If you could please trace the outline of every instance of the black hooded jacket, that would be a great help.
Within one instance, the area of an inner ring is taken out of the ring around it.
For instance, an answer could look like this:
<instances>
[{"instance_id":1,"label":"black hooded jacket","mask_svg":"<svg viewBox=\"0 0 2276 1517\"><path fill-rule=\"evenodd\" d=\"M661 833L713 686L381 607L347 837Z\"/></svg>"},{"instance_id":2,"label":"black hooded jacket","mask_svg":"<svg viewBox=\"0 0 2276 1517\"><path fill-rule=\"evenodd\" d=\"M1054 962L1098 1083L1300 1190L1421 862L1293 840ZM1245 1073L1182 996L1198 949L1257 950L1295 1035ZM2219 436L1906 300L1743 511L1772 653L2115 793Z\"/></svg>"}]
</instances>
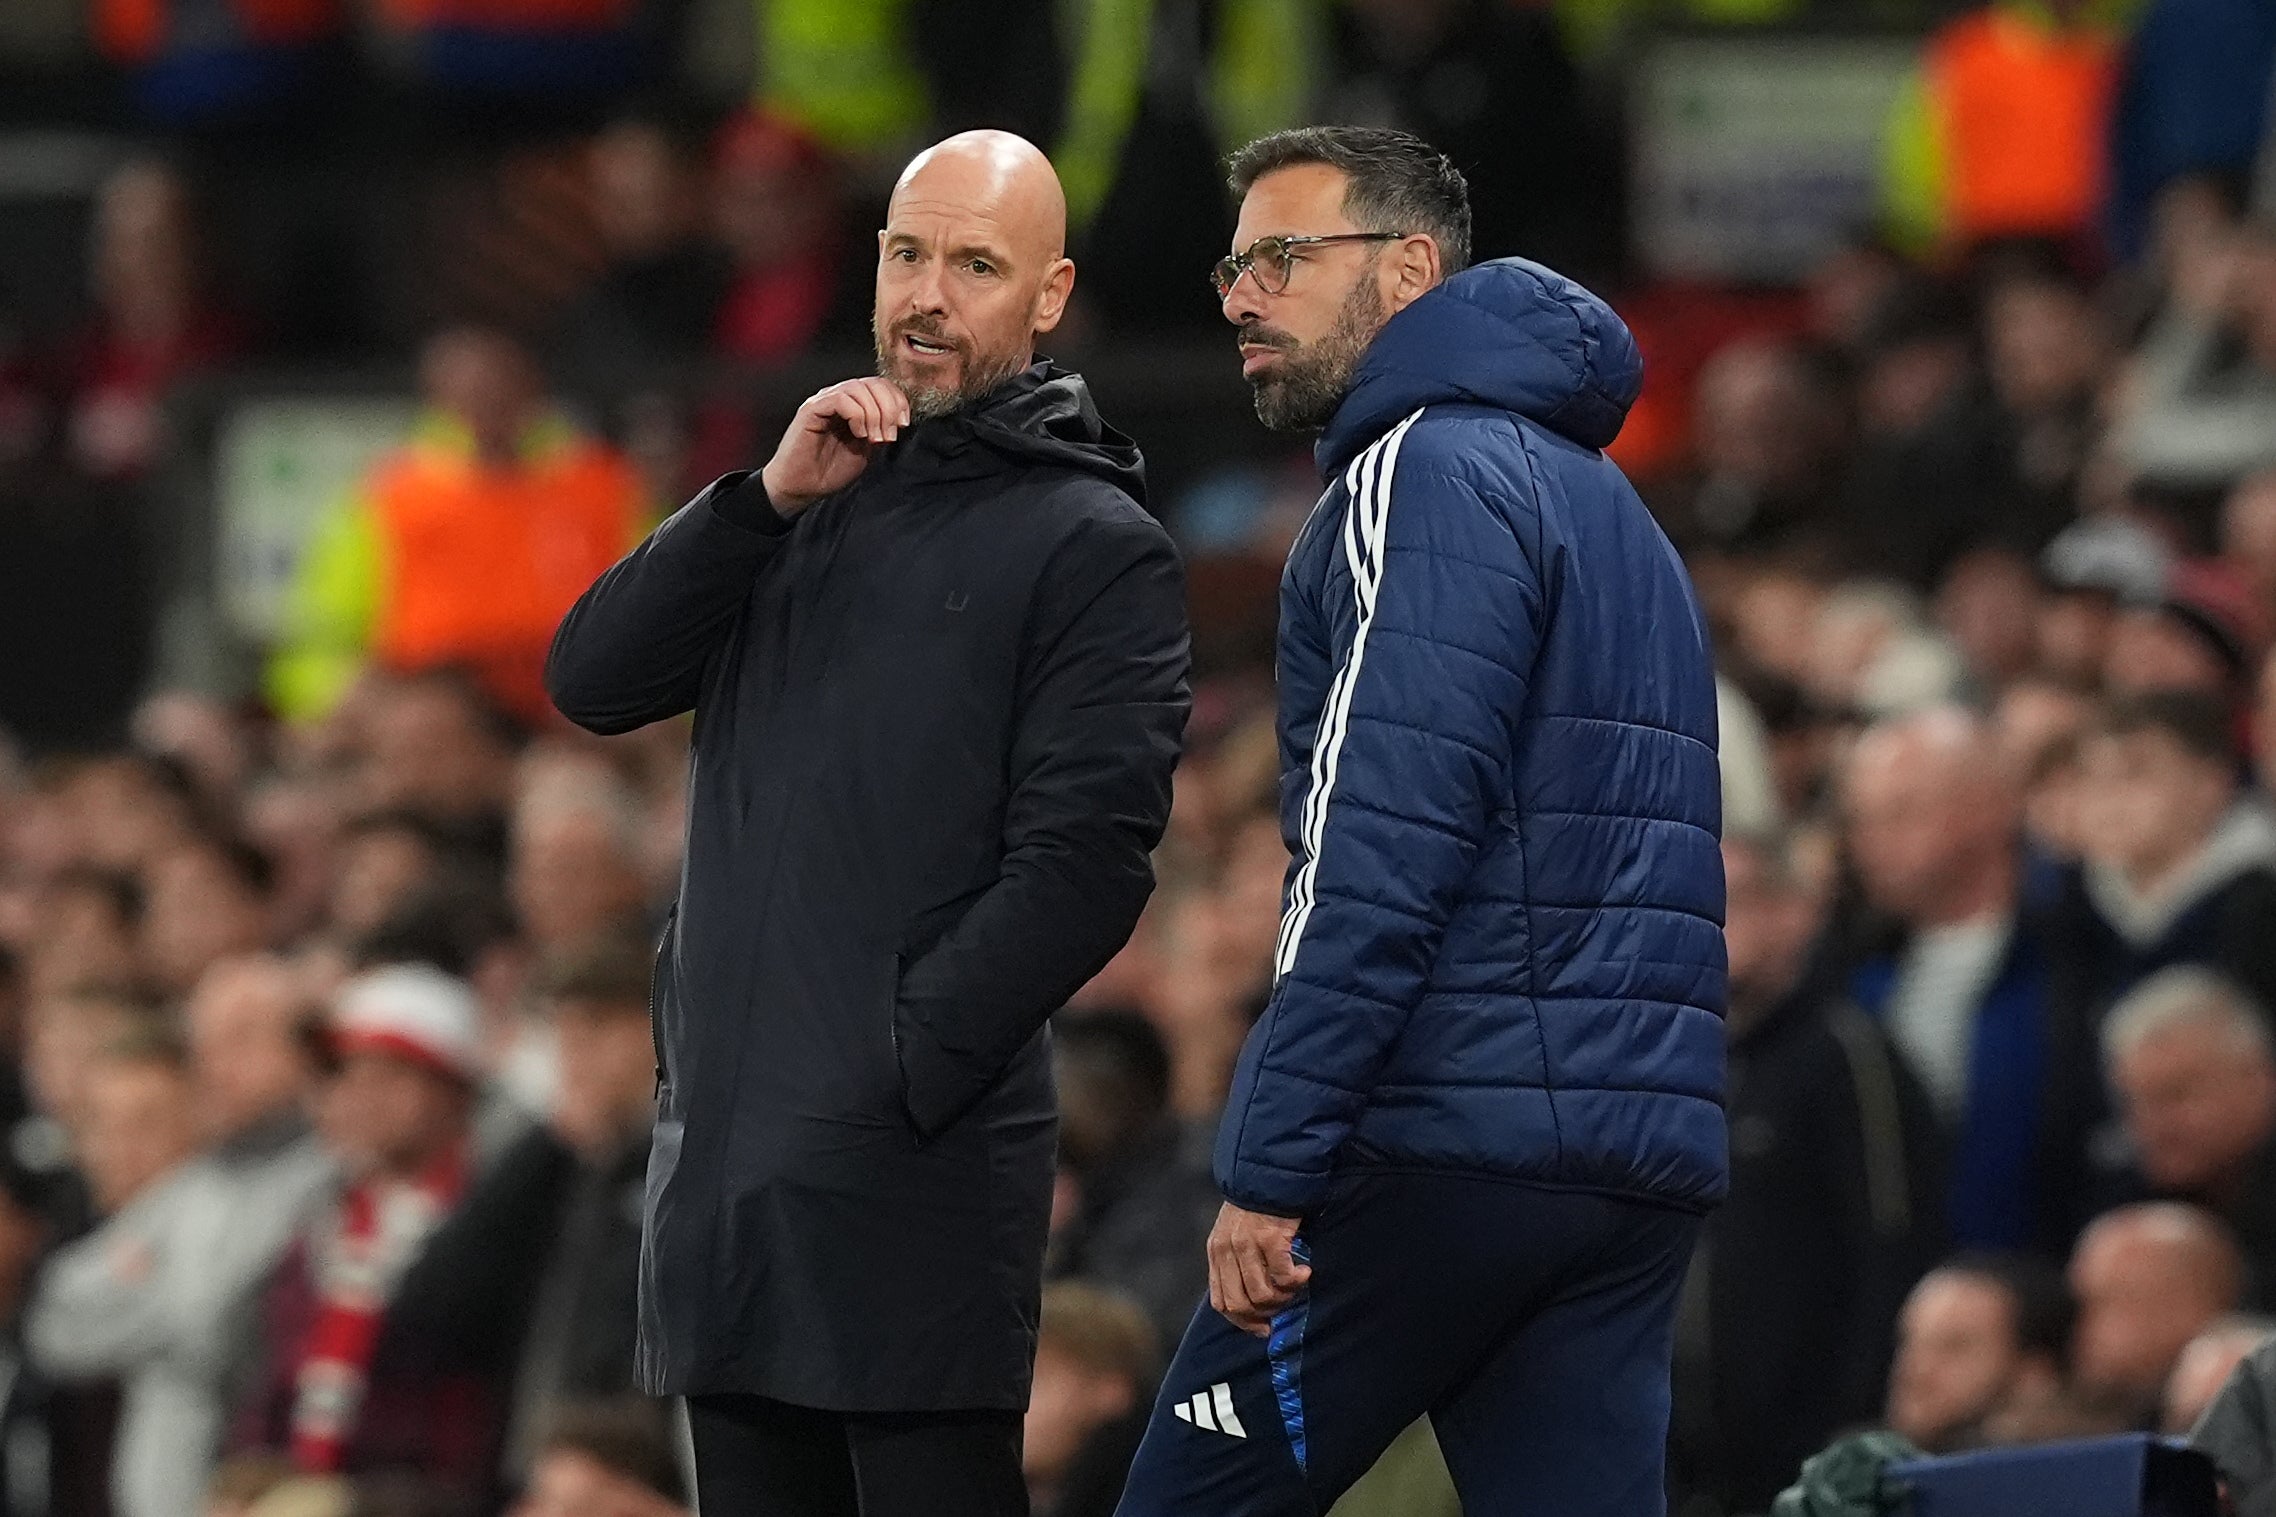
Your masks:
<instances>
[{"instance_id":1,"label":"black hooded jacket","mask_svg":"<svg viewBox=\"0 0 2276 1517\"><path fill-rule=\"evenodd\" d=\"M556 634L547 683L563 713L604 734L695 711L686 864L655 978L661 1104L646 1189L638 1375L652 1394L743 1392L836 1411L1022 1408L1028 1396L1056 1130L1045 1021L1124 944L1149 893L1189 696L1182 571L1166 533L1144 512L1138 450L1099 420L1080 378L1040 362L961 413L905 428L850 487L785 524L753 475L727 475L670 519L581 598Z\"/></svg>"}]
</instances>

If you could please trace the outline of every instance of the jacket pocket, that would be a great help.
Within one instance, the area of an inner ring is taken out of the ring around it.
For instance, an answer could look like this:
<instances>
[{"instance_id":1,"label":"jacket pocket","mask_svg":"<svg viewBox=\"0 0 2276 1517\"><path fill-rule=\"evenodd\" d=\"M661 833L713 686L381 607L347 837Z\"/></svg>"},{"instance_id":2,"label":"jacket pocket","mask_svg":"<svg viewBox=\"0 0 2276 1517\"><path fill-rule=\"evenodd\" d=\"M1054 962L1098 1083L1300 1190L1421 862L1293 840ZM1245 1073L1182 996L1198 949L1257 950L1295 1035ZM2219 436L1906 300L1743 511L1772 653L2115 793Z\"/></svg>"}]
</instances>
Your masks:
<instances>
[{"instance_id":1,"label":"jacket pocket","mask_svg":"<svg viewBox=\"0 0 2276 1517\"><path fill-rule=\"evenodd\" d=\"M649 1015L655 1064L656 1091L660 1100L670 1082L662 1017L665 991L664 981L666 968L673 949L679 905L676 901L668 909L651 968L649 980Z\"/></svg>"},{"instance_id":2,"label":"jacket pocket","mask_svg":"<svg viewBox=\"0 0 2276 1517\"><path fill-rule=\"evenodd\" d=\"M916 1119L911 1097L910 1062L900 1015L899 994L905 959L904 954L894 953L887 958L883 1015L888 1041L891 1087L899 1119L921 1143L925 1140Z\"/></svg>"}]
</instances>

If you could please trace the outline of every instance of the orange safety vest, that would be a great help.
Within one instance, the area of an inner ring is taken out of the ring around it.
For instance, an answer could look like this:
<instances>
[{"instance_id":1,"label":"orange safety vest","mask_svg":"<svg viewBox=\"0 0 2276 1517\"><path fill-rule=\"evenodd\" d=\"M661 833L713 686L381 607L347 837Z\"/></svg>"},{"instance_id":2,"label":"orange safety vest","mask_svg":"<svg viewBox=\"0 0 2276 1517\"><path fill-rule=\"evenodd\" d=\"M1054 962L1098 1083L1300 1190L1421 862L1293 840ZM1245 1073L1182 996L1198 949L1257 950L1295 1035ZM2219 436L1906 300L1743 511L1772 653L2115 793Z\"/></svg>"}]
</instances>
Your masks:
<instances>
[{"instance_id":1,"label":"orange safety vest","mask_svg":"<svg viewBox=\"0 0 2276 1517\"><path fill-rule=\"evenodd\" d=\"M1963 244L2001 235L2064 234L2092 225L2102 206L2119 45L2116 35L2100 29L2058 28L1995 6L1951 22L1929 42L1925 82L1944 156L1949 235Z\"/></svg>"},{"instance_id":2,"label":"orange safety vest","mask_svg":"<svg viewBox=\"0 0 2276 1517\"><path fill-rule=\"evenodd\" d=\"M475 672L496 697L522 716L541 717L550 709L543 689L542 668L553 634L572 603L637 540L643 493L639 478L620 454L578 438L505 469L484 466L471 456L435 447L416 447L379 468L369 492L381 554L379 610L372 651L385 666L402 670L461 664Z\"/></svg>"},{"instance_id":3,"label":"orange safety vest","mask_svg":"<svg viewBox=\"0 0 2276 1517\"><path fill-rule=\"evenodd\" d=\"M422 31L438 28L459 28L485 32L554 34L603 32L629 26L638 0L382 0L379 9L390 25L402 31Z\"/></svg>"},{"instance_id":4,"label":"orange safety vest","mask_svg":"<svg viewBox=\"0 0 2276 1517\"><path fill-rule=\"evenodd\" d=\"M242 47L298 47L338 33L345 23L342 0L93 0L92 24L97 45L112 61L131 66L144 64L179 46L206 52Z\"/></svg>"}]
</instances>

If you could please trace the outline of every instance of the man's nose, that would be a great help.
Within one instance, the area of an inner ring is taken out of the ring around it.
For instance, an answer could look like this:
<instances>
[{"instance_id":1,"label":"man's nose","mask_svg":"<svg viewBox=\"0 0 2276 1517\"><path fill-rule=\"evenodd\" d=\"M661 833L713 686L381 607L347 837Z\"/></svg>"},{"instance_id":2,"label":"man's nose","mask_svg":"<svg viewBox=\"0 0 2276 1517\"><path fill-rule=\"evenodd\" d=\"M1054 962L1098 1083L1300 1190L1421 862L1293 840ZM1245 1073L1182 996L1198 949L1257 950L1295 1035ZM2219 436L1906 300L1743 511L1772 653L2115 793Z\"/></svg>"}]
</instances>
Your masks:
<instances>
[{"instance_id":1,"label":"man's nose","mask_svg":"<svg viewBox=\"0 0 2276 1517\"><path fill-rule=\"evenodd\" d=\"M1221 310L1225 318L1237 327L1262 318L1264 305L1263 298L1253 271L1244 269L1221 298Z\"/></svg>"},{"instance_id":2,"label":"man's nose","mask_svg":"<svg viewBox=\"0 0 2276 1517\"><path fill-rule=\"evenodd\" d=\"M948 305L946 298L946 286L939 264L928 264L923 274L912 284L909 295L911 310L929 316L938 316L946 313Z\"/></svg>"}]
</instances>

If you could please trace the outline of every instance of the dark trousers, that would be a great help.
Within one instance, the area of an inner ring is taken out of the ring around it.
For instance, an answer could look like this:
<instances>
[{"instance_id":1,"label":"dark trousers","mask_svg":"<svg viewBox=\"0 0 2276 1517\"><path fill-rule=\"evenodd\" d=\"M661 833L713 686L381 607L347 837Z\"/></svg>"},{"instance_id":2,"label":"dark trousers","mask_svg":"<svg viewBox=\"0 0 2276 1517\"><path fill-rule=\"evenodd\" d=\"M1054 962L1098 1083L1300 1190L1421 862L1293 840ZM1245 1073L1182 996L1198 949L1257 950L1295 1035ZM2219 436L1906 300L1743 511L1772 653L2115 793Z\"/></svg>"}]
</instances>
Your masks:
<instances>
[{"instance_id":1,"label":"dark trousers","mask_svg":"<svg viewBox=\"0 0 2276 1517\"><path fill-rule=\"evenodd\" d=\"M1364 1173L1343 1178L1298 1238L1314 1271L1306 1294L1275 1320L1269 1342L1240 1331L1203 1305L1170 1367L1120 1509L1123 1517L1317 1517L1366 1471L1404 1428L1427 1412L1470 1517L1661 1517L1674 1309L1701 1219L1688 1213L1629 1200L1458 1176Z\"/></svg>"},{"instance_id":2,"label":"dark trousers","mask_svg":"<svg viewBox=\"0 0 2276 1517\"><path fill-rule=\"evenodd\" d=\"M1012 1412L849 1414L814 1410L748 1395L713 1395L688 1398L701 1517L1028 1517L1029 1505L1021 1467L1022 1417Z\"/></svg>"}]
</instances>

